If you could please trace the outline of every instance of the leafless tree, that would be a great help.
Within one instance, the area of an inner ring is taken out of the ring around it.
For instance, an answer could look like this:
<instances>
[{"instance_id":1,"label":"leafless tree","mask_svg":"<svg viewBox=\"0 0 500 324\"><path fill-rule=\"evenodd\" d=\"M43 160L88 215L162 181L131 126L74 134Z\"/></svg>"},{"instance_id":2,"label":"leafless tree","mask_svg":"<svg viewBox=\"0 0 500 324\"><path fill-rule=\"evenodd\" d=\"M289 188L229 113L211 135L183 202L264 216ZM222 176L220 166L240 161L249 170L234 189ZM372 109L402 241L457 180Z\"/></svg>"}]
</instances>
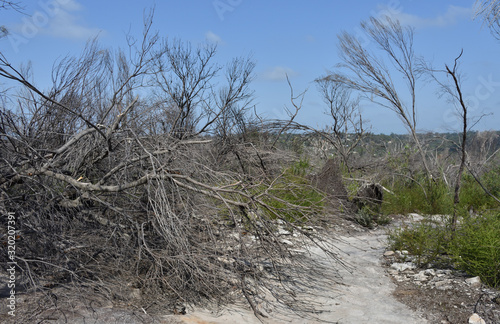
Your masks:
<instances>
[{"instance_id":1,"label":"leafless tree","mask_svg":"<svg viewBox=\"0 0 500 324\"><path fill-rule=\"evenodd\" d=\"M457 223L457 217L456 208L460 202L460 195L461 183L463 175L468 163L467 144L468 138L468 134L471 129L478 121L476 121L471 127L468 105L464 98L460 73L458 69L459 65L459 61L463 54L463 49L455 59L452 67L445 63L445 70L437 70L424 64L423 65L425 70L429 73L433 80L437 82L444 94L448 95L451 102L456 105L458 115L461 121L461 126L460 139L455 145L459 148L460 156L459 164L454 185L454 200L453 198L455 209L451 222L452 227L455 228ZM450 81L441 81L437 75L439 73L443 73L452 80ZM485 188L476 176L471 172L484 190ZM485 191L495 199L499 200L487 190Z\"/></svg>"},{"instance_id":2,"label":"leafless tree","mask_svg":"<svg viewBox=\"0 0 500 324\"><path fill-rule=\"evenodd\" d=\"M379 50L388 56L391 64L404 80L408 91L409 103L405 103L400 94L400 90L396 86L393 81L390 70L381 58L377 56L377 51L371 50L366 46L353 34L344 31L339 37L340 56L343 61L338 67L351 73L332 72L325 79L339 84L343 84L346 88L361 92L372 101L395 112L409 132L419 150L425 171L430 176L431 172L427 164L424 148L420 142L417 131L416 85L420 72L417 64L417 58L413 49L413 30L409 27L403 27L398 21L392 20L389 16L378 19L372 17L367 21L361 23L361 28L373 43L377 45Z\"/></svg>"},{"instance_id":3,"label":"leafless tree","mask_svg":"<svg viewBox=\"0 0 500 324\"><path fill-rule=\"evenodd\" d=\"M478 0L475 4L475 17L481 17L489 27L494 37L500 40L500 2L497 0Z\"/></svg>"},{"instance_id":4,"label":"leafless tree","mask_svg":"<svg viewBox=\"0 0 500 324\"><path fill-rule=\"evenodd\" d=\"M348 169L350 165L349 159L352 153L362 139L364 132L362 120L359 110L359 98L352 98L352 91L343 84L332 80L327 77L317 79L316 82L318 88L328 109L328 113L332 118L332 125L328 126L324 132L321 132L322 138L329 142L340 156L342 161Z\"/></svg>"},{"instance_id":5,"label":"leafless tree","mask_svg":"<svg viewBox=\"0 0 500 324\"><path fill-rule=\"evenodd\" d=\"M469 129L468 123L469 119L468 113L468 109L463 96L460 77L458 70L458 63L463 53L463 49L460 54L455 58L453 67L451 68L446 64L443 72L452 79L451 84L444 83L438 80L435 74L430 75L437 81L441 88L452 100L458 107L458 113L462 122L461 137L458 146L460 150L460 161L454 186L454 206L458 205L460 201L460 195L461 182L467 160L467 154L466 150L467 144L467 136ZM455 210L452 220L452 227L455 228L457 221L457 215ZM428 68L428 70L433 73L437 73Z\"/></svg>"}]
</instances>

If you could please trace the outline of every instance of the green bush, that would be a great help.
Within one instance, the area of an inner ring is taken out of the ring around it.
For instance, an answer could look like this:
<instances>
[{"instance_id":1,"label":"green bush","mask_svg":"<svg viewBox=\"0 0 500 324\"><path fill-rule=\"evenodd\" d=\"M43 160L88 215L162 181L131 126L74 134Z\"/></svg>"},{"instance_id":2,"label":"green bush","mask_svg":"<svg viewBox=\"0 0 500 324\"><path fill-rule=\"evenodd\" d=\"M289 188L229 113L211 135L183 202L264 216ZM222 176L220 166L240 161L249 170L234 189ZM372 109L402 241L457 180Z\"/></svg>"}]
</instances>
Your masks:
<instances>
[{"instance_id":1,"label":"green bush","mask_svg":"<svg viewBox=\"0 0 500 324\"><path fill-rule=\"evenodd\" d=\"M443 262L442 258L446 255L447 239L449 235L443 228L431 220L427 218L426 220L418 224L411 226L406 226L402 228L394 230L389 233L389 244L393 250L407 250L410 254L416 258L415 263L420 267L432 263L434 264Z\"/></svg>"},{"instance_id":2,"label":"green bush","mask_svg":"<svg viewBox=\"0 0 500 324\"><path fill-rule=\"evenodd\" d=\"M457 230L450 245L450 253L459 268L465 271L472 276L480 276L482 281L494 287L500 287L500 212L491 212L475 217L464 217Z\"/></svg>"},{"instance_id":3,"label":"green bush","mask_svg":"<svg viewBox=\"0 0 500 324\"><path fill-rule=\"evenodd\" d=\"M379 216L373 212L369 207L364 206L363 208L356 213L355 217L355 221L361 225L368 228L373 229L375 226L377 222L376 223L376 218Z\"/></svg>"},{"instance_id":4,"label":"green bush","mask_svg":"<svg viewBox=\"0 0 500 324\"><path fill-rule=\"evenodd\" d=\"M453 231L446 220L439 222L434 222L428 219L420 223L394 230L389 233L389 244L393 250L406 250L415 257L418 266L423 266L431 263L446 267L454 267L462 270L473 276L480 276L483 282L494 287L500 287L500 211L491 211L479 216L471 216L467 214L459 219L457 229Z\"/></svg>"},{"instance_id":5,"label":"green bush","mask_svg":"<svg viewBox=\"0 0 500 324\"><path fill-rule=\"evenodd\" d=\"M272 208L272 210L263 210L270 218L277 218L276 214L290 222L302 222L315 213L321 213L323 208L325 195L311 185L310 180L305 176L311 171L311 166L307 160L302 159L285 170L282 177L275 182L272 189L268 190L268 195L265 200L266 204ZM257 191L262 191L265 186L260 186Z\"/></svg>"},{"instance_id":6,"label":"green bush","mask_svg":"<svg viewBox=\"0 0 500 324\"><path fill-rule=\"evenodd\" d=\"M430 180L423 176L420 176L413 180L406 178L401 178L397 180L390 186L391 190L394 194L385 194L382 206L382 214L405 214L415 212L426 214L447 214L453 211L453 197L451 191L442 180Z\"/></svg>"},{"instance_id":7,"label":"green bush","mask_svg":"<svg viewBox=\"0 0 500 324\"><path fill-rule=\"evenodd\" d=\"M460 195L460 207L467 210L472 209L476 211L480 211L498 207L498 203L493 198L486 194L482 188L470 174L466 173L463 177L462 185ZM481 176L481 181L490 192L498 198L500 195L500 166L488 172Z\"/></svg>"}]
</instances>

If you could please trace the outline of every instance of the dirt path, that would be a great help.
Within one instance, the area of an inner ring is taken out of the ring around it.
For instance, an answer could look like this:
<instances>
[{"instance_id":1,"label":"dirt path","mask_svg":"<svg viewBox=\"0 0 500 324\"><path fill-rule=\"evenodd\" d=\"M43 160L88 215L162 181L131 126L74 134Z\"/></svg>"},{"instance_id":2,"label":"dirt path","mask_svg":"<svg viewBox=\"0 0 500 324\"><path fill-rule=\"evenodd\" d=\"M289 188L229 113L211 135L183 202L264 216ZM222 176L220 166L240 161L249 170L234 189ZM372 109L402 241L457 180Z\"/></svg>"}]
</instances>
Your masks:
<instances>
[{"instance_id":1,"label":"dirt path","mask_svg":"<svg viewBox=\"0 0 500 324\"><path fill-rule=\"evenodd\" d=\"M318 320L307 319L291 316L279 319L270 317L263 319L263 323L319 323L323 321L342 323L382 323L386 324L415 323L428 323L425 319L411 310L392 296L395 286L382 266L380 258L384 251L386 236L383 230L377 230L344 237L334 244L343 252L342 259L354 267L352 272L341 270L343 285L333 285L329 287L325 287L321 295L317 297L315 301L321 304L322 313L317 314ZM249 310L237 309L231 309L217 317L209 312L198 310L188 315L175 317L183 323L261 323ZM328 262L326 257L319 248L313 250L315 258L319 258L322 262Z\"/></svg>"},{"instance_id":2,"label":"dirt path","mask_svg":"<svg viewBox=\"0 0 500 324\"><path fill-rule=\"evenodd\" d=\"M335 245L341 253L342 261L352 266L351 271L341 269L341 284L328 281L324 277L338 278L338 273L334 271L339 265L330 264L331 260L318 248L313 248L311 257L324 265L327 269L316 282L306 282L315 296L311 301L317 304L318 312L315 319L290 315L291 311L283 313L268 313L269 317L264 319L260 322L249 308L235 306L227 308L221 313L215 314L208 310L188 309L188 315L160 315L150 316L138 310L126 309L118 309L112 306L95 308L81 307L76 308L62 316L57 312L50 316L43 318L51 318L41 323L93 323L97 324L112 323L128 324L151 323L194 323L198 324L211 323L222 323L226 324L239 323L322 323L372 323L396 324L427 323L427 321L394 298L392 294L396 287L380 263L386 244L386 236L384 230L356 232L352 235L339 236L335 241ZM0 318L0 322L11 323L18 323L9 318ZM307 296L299 296L299 298L311 298L311 294ZM20 303L19 309L27 307Z\"/></svg>"}]
</instances>

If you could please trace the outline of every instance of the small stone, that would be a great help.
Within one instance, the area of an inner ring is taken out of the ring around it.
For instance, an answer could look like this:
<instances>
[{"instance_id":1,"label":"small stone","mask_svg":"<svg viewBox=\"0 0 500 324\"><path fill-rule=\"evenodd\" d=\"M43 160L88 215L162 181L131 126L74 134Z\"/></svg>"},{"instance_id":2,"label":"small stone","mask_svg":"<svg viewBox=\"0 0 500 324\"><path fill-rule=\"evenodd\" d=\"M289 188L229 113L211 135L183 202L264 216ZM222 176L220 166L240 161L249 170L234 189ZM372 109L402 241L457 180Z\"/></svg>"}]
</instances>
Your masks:
<instances>
[{"instance_id":1,"label":"small stone","mask_svg":"<svg viewBox=\"0 0 500 324\"><path fill-rule=\"evenodd\" d=\"M406 263L393 263L391 266L391 268L400 271L398 272L402 272L406 270L412 270L416 268L415 264L411 263L412 262L408 262Z\"/></svg>"},{"instance_id":2,"label":"small stone","mask_svg":"<svg viewBox=\"0 0 500 324\"><path fill-rule=\"evenodd\" d=\"M409 213L408 216L411 220L416 222L419 221L423 220L424 218L424 217L416 213Z\"/></svg>"},{"instance_id":3,"label":"small stone","mask_svg":"<svg viewBox=\"0 0 500 324\"><path fill-rule=\"evenodd\" d=\"M499 305L500 305L500 295L496 296L491 300L494 302Z\"/></svg>"},{"instance_id":4,"label":"small stone","mask_svg":"<svg viewBox=\"0 0 500 324\"><path fill-rule=\"evenodd\" d=\"M441 285L443 286L436 287L436 289L441 290L448 290L452 289L452 286L450 285Z\"/></svg>"},{"instance_id":5,"label":"small stone","mask_svg":"<svg viewBox=\"0 0 500 324\"><path fill-rule=\"evenodd\" d=\"M425 271L420 271L420 272L414 275L414 280L417 281L424 281L428 280L428 278L426 274L425 275Z\"/></svg>"},{"instance_id":6,"label":"small stone","mask_svg":"<svg viewBox=\"0 0 500 324\"><path fill-rule=\"evenodd\" d=\"M474 277L470 278L469 278L465 280L468 285L474 288L479 288L481 285L481 280L479 276Z\"/></svg>"},{"instance_id":7,"label":"small stone","mask_svg":"<svg viewBox=\"0 0 500 324\"><path fill-rule=\"evenodd\" d=\"M290 235L293 234L289 231L285 229L281 228L279 228L278 233L278 235Z\"/></svg>"},{"instance_id":8,"label":"small stone","mask_svg":"<svg viewBox=\"0 0 500 324\"><path fill-rule=\"evenodd\" d=\"M474 313L475 314L471 315L468 321L469 324L486 324L486 323L478 314Z\"/></svg>"},{"instance_id":9,"label":"small stone","mask_svg":"<svg viewBox=\"0 0 500 324\"><path fill-rule=\"evenodd\" d=\"M436 276L436 273L434 269L428 269L424 271L425 275L430 276L434 276L432 277Z\"/></svg>"},{"instance_id":10,"label":"small stone","mask_svg":"<svg viewBox=\"0 0 500 324\"><path fill-rule=\"evenodd\" d=\"M452 288L451 285L451 280L447 279L443 280L440 281L436 282L435 282L434 286L439 290L447 290Z\"/></svg>"},{"instance_id":11,"label":"small stone","mask_svg":"<svg viewBox=\"0 0 500 324\"><path fill-rule=\"evenodd\" d=\"M386 257L394 256L395 252L393 251L386 251L384 254L385 258Z\"/></svg>"}]
</instances>

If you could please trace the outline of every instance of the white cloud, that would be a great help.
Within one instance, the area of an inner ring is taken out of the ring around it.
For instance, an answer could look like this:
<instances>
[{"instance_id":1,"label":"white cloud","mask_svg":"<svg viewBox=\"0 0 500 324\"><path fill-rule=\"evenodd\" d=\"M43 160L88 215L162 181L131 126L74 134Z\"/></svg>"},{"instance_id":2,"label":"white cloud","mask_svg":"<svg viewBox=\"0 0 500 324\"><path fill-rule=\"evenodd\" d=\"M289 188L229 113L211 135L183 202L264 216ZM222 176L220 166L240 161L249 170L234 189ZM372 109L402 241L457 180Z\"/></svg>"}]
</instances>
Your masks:
<instances>
[{"instance_id":1,"label":"white cloud","mask_svg":"<svg viewBox=\"0 0 500 324\"><path fill-rule=\"evenodd\" d=\"M222 44L223 42L221 37L211 31L209 31L205 33L205 35L206 39L210 42L218 44Z\"/></svg>"},{"instance_id":2,"label":"white cloud","mask_svg":"<svg viewBox=\"0 0 500 324\"><path fill-rule=\"evenodd\" d=\"M59 38L80 39L86 40L99 34L103 30L86 26L81 15L77 13L83 9L82 5L75 0L54 0L47 2L40 2L38 7L31 16L22 18L22 22L12 27L12 31L27 39L32 38L40 34Z\"/></svg>"},{"instance_id":3,"label":"white cloud","mask_svg":"<svg viewBox=\"0 0 500 324\"><path fill-rule=\"evenodd\" d=\"M275 66L268 69L262 73L262 78L266 80L273 81L281 81L286 80L286 76L290 77L298 75L299 74L292 69L288 67L279 66Z\"/></svg>"},{"instance_id":4,"label":"white cloud","mask_svg":"<svg viewBox=\"0 0 500 324\"><path fill-rule=\"evenodd\" d=\"M445 13L434 17L422 17L402 12L403 11L390 11L390 17L398 19L402 25L408 25L416 28L439 27L443 27L450 26L456 24L459 20L466 19L471 19L473 11L472 7L462 7L451 5L449 5Z\"/></svg>"}]
</instances>

